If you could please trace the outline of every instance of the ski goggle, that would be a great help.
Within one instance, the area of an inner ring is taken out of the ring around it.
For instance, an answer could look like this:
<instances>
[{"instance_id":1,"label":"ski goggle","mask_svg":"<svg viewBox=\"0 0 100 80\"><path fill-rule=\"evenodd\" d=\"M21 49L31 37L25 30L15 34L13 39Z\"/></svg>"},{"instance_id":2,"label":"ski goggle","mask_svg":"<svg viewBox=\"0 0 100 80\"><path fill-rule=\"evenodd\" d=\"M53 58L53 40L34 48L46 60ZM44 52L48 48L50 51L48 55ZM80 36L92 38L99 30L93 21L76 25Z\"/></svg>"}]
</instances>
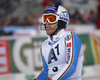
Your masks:
<instances>
[{"instance_id":1,"label":"ski goggle","mask_svg":"<svg viewBox=\"0 0 100 80\"><path fill-rule=\"evenodd\" d=\"M42 23L45 24L46 24L47 21L51 24L55 23L59 20L59 16L58 15L49 13L50 14L43 14L42 17Z\"/></svg>"}]
</instances>

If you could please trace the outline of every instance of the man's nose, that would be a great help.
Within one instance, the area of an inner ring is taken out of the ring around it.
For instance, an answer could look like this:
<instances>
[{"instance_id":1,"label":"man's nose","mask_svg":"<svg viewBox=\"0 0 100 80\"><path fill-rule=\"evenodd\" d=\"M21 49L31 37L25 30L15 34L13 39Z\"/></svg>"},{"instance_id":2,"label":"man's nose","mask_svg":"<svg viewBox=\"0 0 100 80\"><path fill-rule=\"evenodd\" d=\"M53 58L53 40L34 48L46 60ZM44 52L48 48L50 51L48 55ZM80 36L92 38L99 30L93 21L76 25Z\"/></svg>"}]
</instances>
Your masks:
<instances>
[{"instance_id":1,"label":"man's nose","mask_svg":"<svg viewBox=\"0 0 100 80\"><path fill-rule=\"evenodd\" d=\"M46 25L50 25L50 24L47 19Z\"/></svg>"}]
</instances>

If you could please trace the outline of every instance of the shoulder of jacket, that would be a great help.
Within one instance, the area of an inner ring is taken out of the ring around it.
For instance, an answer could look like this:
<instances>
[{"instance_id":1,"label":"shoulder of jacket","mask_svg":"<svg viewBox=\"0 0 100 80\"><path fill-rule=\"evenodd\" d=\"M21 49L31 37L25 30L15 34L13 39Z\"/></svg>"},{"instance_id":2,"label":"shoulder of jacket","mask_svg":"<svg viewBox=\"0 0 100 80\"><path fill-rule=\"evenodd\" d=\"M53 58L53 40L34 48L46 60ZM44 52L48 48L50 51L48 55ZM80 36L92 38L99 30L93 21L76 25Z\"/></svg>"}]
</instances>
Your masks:
<instances>
[{"instance_id":1,"label":"shoulder of jacket","mask_svg":"<svg viewBox=\"0 0 100 80\"><path fill-rule=\"evenodd\" d=\"M42 45L46 45L48 43L48 39L46 39L42 44Z\"/></svg>"},{"instance_id":2,"label":"shoulder of jacket","mask_svg":"<svg viewBox=\"0 0 100 80\"><path fill-rule=\"evenodd\" d=\"M69 31L65 31L64 36L65 37L72 34L74 32Z\"/></svg>"}]
</instances>

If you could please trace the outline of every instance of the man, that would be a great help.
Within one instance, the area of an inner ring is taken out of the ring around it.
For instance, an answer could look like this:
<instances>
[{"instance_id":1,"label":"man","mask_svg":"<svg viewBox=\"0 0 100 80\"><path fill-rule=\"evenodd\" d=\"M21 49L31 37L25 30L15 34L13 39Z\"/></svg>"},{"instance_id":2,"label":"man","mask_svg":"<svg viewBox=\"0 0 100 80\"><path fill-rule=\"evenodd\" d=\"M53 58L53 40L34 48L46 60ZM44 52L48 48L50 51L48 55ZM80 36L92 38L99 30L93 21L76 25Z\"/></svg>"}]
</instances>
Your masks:
<instances>
[{"instance_id":1,"label":"man","mask_svg":"<svg viewBox=\"0 0 100 80\"><path fill-rule=\"evenodd\" d=\"M69 16L67 11L64 7L56 5L52 5L47 8L42 16L42 22L45 27L46 32L49 36L48 39L43 42L41 48L41 54L43 62L44 69L43 69L41 73L37 78L38 79L32 79L35 80L81 80L81 75L83 59L83 55L81 51L81 44L80 40L77 35L73 32L67 31L64 30L68 24L69 22Z\"/></svg>"}]
</instances>

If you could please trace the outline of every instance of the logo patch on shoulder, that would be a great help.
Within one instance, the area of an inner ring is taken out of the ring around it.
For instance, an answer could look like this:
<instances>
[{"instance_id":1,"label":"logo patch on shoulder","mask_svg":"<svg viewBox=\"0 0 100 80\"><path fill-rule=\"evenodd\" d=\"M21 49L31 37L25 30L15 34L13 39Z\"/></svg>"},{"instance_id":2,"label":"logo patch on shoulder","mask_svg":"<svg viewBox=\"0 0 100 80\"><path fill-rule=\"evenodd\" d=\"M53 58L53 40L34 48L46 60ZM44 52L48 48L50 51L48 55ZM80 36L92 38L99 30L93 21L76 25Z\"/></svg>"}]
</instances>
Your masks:
<instances>
[{"instance_id":1,"label":"logo patch on shoulder","mask_svg":"<svg viewBox=\"0 0 100 80\"><path fill-rule=\"evenodd\" d=\"M68 41L71 39L71 35L68 35L64 38Z\"/></svg>"}]
</instances>

